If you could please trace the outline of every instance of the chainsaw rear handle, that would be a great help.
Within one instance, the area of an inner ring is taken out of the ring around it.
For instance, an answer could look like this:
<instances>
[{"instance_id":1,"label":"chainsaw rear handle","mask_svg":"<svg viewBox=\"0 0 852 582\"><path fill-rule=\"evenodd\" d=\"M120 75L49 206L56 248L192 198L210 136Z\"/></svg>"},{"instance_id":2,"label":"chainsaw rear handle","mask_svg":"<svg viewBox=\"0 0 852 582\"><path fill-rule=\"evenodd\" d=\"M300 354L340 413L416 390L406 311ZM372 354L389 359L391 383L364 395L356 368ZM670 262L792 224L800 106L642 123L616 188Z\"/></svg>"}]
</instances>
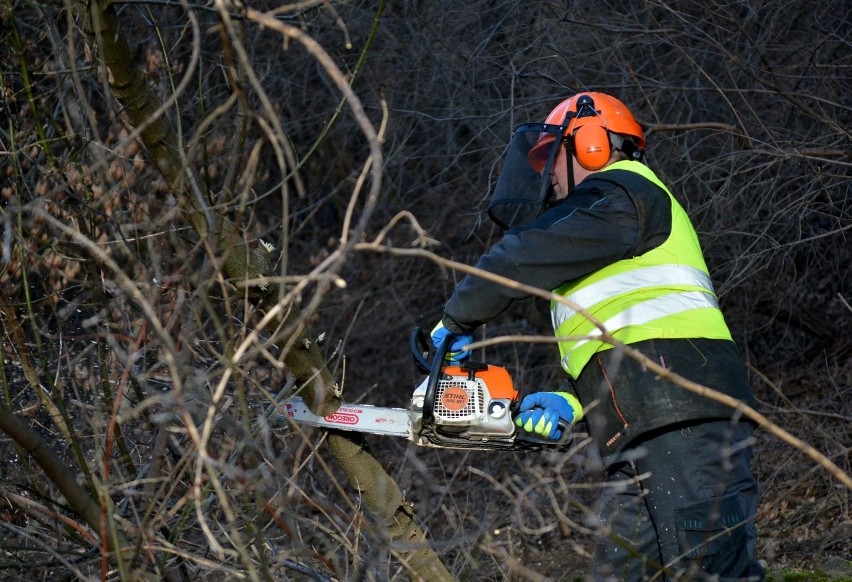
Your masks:
<instances>
[{"instance_id":1,"label":"chainsaw rear handle","mask_svg":"<svg viewBox=\"0 0 852 582\"><path fill-rule=\"evenodd\" d=\"M558 422L558 427L561 432L561 437L555 440L539 436L534 433L530 433L524 430L520 426L516 430L516 440L542 445L546 447L563 447L568 440L571 428L571 424L560 418Z\"/></svg>"}]
</instances>

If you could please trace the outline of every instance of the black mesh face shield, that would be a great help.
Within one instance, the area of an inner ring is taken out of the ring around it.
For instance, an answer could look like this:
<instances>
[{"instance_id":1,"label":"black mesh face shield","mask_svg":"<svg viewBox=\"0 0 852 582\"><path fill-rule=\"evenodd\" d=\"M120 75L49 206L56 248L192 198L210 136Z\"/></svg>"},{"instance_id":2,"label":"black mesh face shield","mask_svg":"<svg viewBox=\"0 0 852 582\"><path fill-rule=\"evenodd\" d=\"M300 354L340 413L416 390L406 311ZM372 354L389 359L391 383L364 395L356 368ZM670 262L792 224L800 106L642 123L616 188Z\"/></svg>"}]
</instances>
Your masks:
<instances>
[{"instance_id":1,"label":"black mesh face shield","mask_svg":"<svg viewBox=\"0 0 852 582\"><path fill-rule=\"evenodd\" d=\"M544 209L551 195L551 169L555 160L567 126L536 123L526 123L518 126L513 133L506 158L489 205L488 214L499 226L506 229L526 224L535 218Z\"/></svg>"}]
</instances>

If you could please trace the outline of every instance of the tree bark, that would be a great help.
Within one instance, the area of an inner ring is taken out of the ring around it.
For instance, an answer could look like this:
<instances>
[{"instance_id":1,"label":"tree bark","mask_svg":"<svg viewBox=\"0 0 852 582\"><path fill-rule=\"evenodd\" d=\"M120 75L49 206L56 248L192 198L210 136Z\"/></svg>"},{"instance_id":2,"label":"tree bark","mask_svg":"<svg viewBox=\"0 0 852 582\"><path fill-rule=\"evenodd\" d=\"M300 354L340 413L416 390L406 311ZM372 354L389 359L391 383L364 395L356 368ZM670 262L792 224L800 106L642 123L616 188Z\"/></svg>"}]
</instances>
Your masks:
<instances>
[{"instance_id":1,"label":"tree bark","mask_svg":"<svg viewBox=\"0 0 852 582\"><path fill-rule=\"evenodd\" d=\"M139 69L133 65L131 49L122 32L111 0L91 0L82 6L88 40L96 48L107 70L113 94L125 109L130 123L137 128L153 163L167 180L175 196L182 202L194 229L200 237L208 237L227 277L234 280L255 279L272 275L267 250L250 248L233 223L225 217L216 216L188 191L186 179L189 171L179 149L177 137L162 109L161 101L148 85ZM448 581L453 579L427 541L426 534L416 523L411 505L405 501L399 486L368 450L360 437L351 433L329 432L328 446L352 485L360 494L363 506L375 521L414 579ZM322 354L305 326L300 323L297 309L288 309L279 324L293 333L279 342L284 354L284 364L300 386L302 395L314 413L324 415L332 414L342 403L335 380L327 368ZM276 304L277 298L273 291L256 288L253 298L260 309L268 309ZM299 334L294 342L292 334Z\"/></svg>"}]
</instances>

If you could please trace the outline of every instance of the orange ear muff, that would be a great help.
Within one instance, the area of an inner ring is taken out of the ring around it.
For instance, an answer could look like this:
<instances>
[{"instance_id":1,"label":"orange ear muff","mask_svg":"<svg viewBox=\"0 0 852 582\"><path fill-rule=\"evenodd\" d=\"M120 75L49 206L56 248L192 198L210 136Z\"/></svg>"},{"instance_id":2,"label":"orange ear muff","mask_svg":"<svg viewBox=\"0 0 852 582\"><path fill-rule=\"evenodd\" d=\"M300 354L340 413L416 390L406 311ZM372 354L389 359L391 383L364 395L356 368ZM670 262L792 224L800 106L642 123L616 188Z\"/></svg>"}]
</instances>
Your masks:
<instances>
[{"instance_id":1,"label":"orange ear muff","mask_svg":"<svg viewBox=\"0 0 852 582\"><path fill-rule=\"evenodd\" d=\"M611 149L609 136L605 128L600 125L585 125L578 128L573 137L574 143L574 151L579 164L584 168L592 171L597 170L605 166L609 159L611 154Z\"/></svg>"}]
</instances>

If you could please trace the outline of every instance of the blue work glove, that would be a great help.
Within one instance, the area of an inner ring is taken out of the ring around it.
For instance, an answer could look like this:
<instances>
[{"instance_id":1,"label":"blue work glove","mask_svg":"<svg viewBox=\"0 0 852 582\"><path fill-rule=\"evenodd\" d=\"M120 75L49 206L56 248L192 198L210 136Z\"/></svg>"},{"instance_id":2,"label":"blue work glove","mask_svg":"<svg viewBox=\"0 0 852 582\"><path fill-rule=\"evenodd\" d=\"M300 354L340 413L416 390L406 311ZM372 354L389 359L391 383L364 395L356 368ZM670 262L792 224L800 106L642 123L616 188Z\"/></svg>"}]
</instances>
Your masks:
<instances>
[{"instance_id":1,"label":"blue work glove","mask_svg":"<svg viewBox=\"0 0 852 582\"><path fill-rule=\"evenodd\" d=\"M455 335L451 345L448 348L444 359L448 362L457 363L469 357L471 352L461 349L473 342L473 337L470 333L461 335ZM443 322L439 322L431 332L431 338L436 350L439 349L451 334L449 330L444 327Z\"/></svg>"},{"instance_id":2,"label":"blue work glove","mask_svg":"<svg viewBox=\"0 0 852 582\"><path fill-rule=\"evenodd\" d=\"M520 413L515 420L515 424L524 430L552 440L558 440L562 435L557 425L560 418L570 424L579 421L583 415L583 407L577 398L568 392L538 392L526 396L521 403Z\"/></svg>"}]
</instances>

